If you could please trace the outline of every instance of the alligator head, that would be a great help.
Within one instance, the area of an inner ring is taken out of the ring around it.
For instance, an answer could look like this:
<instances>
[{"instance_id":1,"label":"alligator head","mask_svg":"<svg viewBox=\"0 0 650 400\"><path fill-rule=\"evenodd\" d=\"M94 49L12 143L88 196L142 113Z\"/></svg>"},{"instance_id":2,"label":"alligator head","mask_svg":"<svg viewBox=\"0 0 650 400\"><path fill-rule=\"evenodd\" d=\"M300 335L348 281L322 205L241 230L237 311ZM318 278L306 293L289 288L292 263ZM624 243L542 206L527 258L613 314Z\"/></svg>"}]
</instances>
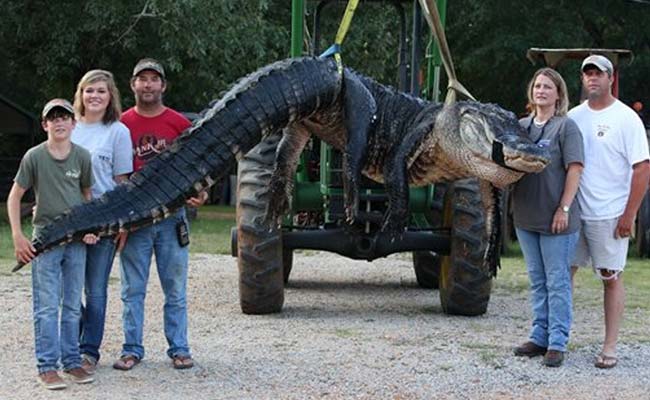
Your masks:
<instances>
[{"instance_id":1,"label":"alligator head","mask_svg":"<svg viewBox=\"0 0 650 400\"><path fill-rule=\"evenodd\" d=\"M540 147L525 136L525 131L519 124L514 114L493 104L485 104L474 102L459 102L443 108L437 121L442 124L441 129L436 129L440 134L440 145L458 165L462 166L469 174L488 181L499 188L515 182L525 173L538 173L551 161L548 149ZM456 128L457 135L449 135L450 128Z\"/></svg>"}]
</instances>

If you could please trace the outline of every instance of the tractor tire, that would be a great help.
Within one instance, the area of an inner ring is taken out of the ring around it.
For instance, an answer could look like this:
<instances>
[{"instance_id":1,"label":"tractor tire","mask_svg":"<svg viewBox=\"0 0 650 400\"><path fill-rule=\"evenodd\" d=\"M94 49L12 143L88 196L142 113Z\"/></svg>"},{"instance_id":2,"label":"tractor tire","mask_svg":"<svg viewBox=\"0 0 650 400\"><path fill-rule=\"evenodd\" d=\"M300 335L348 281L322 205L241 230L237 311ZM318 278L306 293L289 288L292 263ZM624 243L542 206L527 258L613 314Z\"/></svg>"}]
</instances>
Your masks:
<instances>
[{"instance_id":1,"label":"tractor tire","mask_svg":"<svg viewBox=\"0 0 650 400\"><path fill-rule=\"evenodd\" d=\"M413 255L413 264L417 283L421 288L430 289L437 289L439 285L440 261L440 257L435 252L427 251L416 251L412 253Z\"/></svg>"},{"instance_id":2,"label":"tractor tire","mask_svg":"<svg viewBox=\"0 0 650 400\"><path fill-rule=\"evenodd\" d=\"M436 252L426 251L416 251L412 253L414 269L417 283L421 288L430 289L438 289L439 285L439 281L441 258ZM448 184L444 183L436 183L433 194L432 204L426 215L426 218L432 228L442 227L444 197L447 190Z\"/></svg>"},{"instance_id":3,"label":"tractor tire","mask_svg":"<svg viewBox=\"0 0 650 400\"><path fill-rule=\"evenodd\" d=\"M269 185L275 161L276 148L280 137L272 136L265 139L243 157L238 166L237 201L237 253L238 259L240 304L243 314L265 314L281 312L284 300L284 285L282 231L277 227L270 227L264 223L266 208L270 195Z\"/></svg>"},{"instance_id":4,"label":"tractor tire","mask_svg":"<svg viewBox=\"0 0 650 400\"><path fill-rule=\"evenodd\" d=\"M443 310L446 314L473 316L484 314L487 310L492 285L491 274L483 259L488 240L485 228L485 220L477 179L467 179L454 182L448 189L445 198L443 216L443 227L449 228L451 237L449 255L442 257L441 263L439 285L441 303Z\"/></svg>"},{"instance_id":5,"label":"tractor tire","mask_svg":"<svg viewBox=\"0 0 650 400\"><path fill-rule=\"evenodd\" d=\"M637 213L636 230L636 247L638 256L642 258L650 258L650 191L648 191L645 196Z\"/></svg>"}]
</instances>

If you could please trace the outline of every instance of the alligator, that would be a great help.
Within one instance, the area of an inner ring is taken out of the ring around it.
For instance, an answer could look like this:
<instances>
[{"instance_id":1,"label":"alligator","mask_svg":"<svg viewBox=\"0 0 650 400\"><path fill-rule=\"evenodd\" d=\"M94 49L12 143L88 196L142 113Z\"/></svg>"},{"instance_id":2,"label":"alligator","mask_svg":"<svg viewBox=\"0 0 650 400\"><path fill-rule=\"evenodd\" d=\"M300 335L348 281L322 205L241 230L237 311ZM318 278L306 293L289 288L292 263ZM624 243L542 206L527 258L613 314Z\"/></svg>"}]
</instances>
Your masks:
<instances>
[{"instance_id":1,"label":"alligator","mask_svg":"<svg viewBox=\"0 0 650 400\"><path fill-rule=\"evenodd\" d=\"M32 242L38 254L57 245L80 239L89 232L105 237L121 231L132 231L159 221L184 205L186 199L211 186L226 174L232 164L241 158L265 136L283 133L271 182L273 200L267 212L268 222L277 221L288 205L293 174L298 156L312 134L344 153L344 201L348 221L354 221L361 174L385 184L389 199L389 207L382 230L396 236L405 228L408 198L408 185L420 185L475 176L481 179L483 204L490 218L486 224L492 243L491 252L485 256L494 265L498 212L495 197L498 189L516 181L524 174L542 170L548 162L548 154L523 136L515 115L494 105L472 102L461 102L446 106L435 104L395 90L347 68L341 74L334 59L305 57L283 60L268 65L239 80L164 152L152 160L141 170L131 175L130 179L99 198L72 208L46 227Z\"/></svg>"}]
</instances>

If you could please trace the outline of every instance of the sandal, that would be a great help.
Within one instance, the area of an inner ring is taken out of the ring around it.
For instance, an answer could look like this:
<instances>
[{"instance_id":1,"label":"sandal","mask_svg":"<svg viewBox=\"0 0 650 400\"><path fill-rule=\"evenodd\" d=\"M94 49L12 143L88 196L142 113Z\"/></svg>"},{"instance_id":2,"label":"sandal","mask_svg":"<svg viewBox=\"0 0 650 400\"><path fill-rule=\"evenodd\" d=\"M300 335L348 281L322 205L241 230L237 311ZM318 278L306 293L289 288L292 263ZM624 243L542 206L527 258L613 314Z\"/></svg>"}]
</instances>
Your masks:
<instances>
[{"instance_id":1,"label":"sandal","mask_svg":"<svg viewBox=\"0 0 650 400\"><path fill-rule=\"evenodd\" d=\"M194 365L193 359L188 355L176 355L172 357L172 362L174 370L175 369L188 369L193 367Z\"/></svg>"},{"instance_id":2,"label":"sandal","mask_svg":"<svg viewBox=\"0 0 650 400\"><path fill-rule=\"evenodd\" d=\"M604 369L608 369L613 368L617 365L618 361L617 357L615 356L610 356L603 353L600 353L596 358L594 365L597 368Z\"/></svg>"},{"instance_id":3,"label":"sandal","mask_svg":"<svg viewBox=\"0 0 650 400\"><path fill-rule=\"evenodd\" d=\"M130 370L138 364L140 363L140 359L137 356L129 354L130 355L123 355L113 364L113 368L119 370L126 371Z\"/></svg>"}]
</instances>

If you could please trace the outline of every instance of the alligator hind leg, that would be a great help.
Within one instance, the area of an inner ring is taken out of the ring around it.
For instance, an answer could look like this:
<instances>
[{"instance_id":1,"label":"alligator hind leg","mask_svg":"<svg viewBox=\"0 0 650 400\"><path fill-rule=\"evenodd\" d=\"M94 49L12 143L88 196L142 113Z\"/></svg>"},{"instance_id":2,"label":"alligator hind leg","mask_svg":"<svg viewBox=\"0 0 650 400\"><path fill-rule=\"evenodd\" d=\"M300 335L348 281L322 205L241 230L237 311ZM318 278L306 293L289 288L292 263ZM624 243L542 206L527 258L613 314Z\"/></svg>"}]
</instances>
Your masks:
<instances>
[{"instance_id":1,"label":"alligator hind leg","mask_svg":"<svg viewBox=\"0 0 650 400\"><path fill-rule=\"evenodd\" d=\"M487 232L488 243L484 257L484 262L489 268L493 276L496 276L497 271L500 266L500 252L502 235L504 234L501 230L502 224L500 219L504 217L505 213L501 208L501 199L503 195L503 190L499 189L486 180L480 180L479 187L481 196L481 200L485 213L485 227Z\"/></svg>"},{"instance_id":2,"label":"alligator hind leg","mask_svg":"<svg viewBox=\"0 0 650 400\"><path fill-rule=\"evenodd\" d=\"M424 147L435 143L435 138L431 137L435 123L438 105L434 107L427 107L418 115L412 126L406 133L399 144L395 146L387 156L383 171L385 187L389 200L388 208L385 215L382 230L394 238L401 235L406 230L408 223L408 208L409 198L408 175L408 167L407 163L409 158L414 159L417 152L422 151Z\"/></svg>"},{"instance_id":3,"label":"alligator hind leg","mask_svg":"<svg viewBox=\"0 0 650 400\"><path fill-rule=\"evenodd\" d=\"M270 224L279 224L283 215L290 207L290 201L293 191L294 178L300 155L310 138L310 134L304 126L296 125L283 130L283 136L276 151L276 161L274 170L270 182L270 198L267 204L265 221Z\"/></svg>"},{"instance_id":4,"label":"alligator hind leg","mask_svg":"<svg viewBox=\"0 0 650 400\"><path fill-rule=\"evenodd\" d=\"M359 188L362 169L366 160L368 141L368 135L374 120L377 108L375 100L369 90L363 85L361 81L352 74L346 74L344 78L344 100L345 112L344 123L348 134L343 163L343 168L345 173L344 186L344 206L348 223L353 223L358 209L359 197Z\"/></svg>"}]
</instances>

